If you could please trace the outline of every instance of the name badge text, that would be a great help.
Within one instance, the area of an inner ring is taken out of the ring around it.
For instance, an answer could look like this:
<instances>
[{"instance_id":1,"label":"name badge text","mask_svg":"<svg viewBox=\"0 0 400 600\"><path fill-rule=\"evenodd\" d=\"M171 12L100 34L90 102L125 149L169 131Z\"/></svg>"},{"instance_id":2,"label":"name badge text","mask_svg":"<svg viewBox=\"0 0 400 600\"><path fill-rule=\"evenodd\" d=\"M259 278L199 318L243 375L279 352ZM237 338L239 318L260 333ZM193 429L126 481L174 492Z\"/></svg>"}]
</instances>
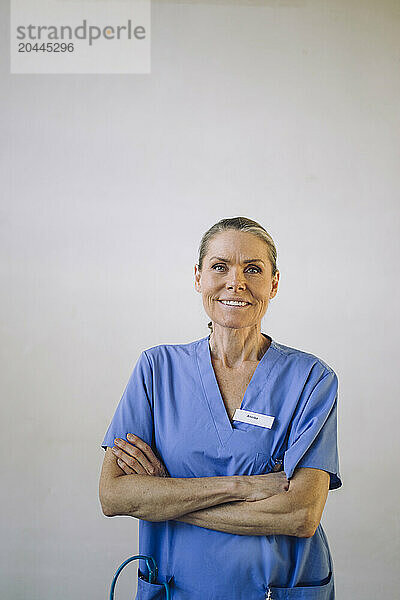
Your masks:
<instances>
[{"instance_id":1,"label":"name badge text","mask_svg":"<svg viewBox=\"0 0 400 600\"><path fill-rule=\"evenodd\" d=\"M274 421L275 417L263 414L241 409L236 409L235 414L234 412L233 420L239 421L271 429L272 425Z\"/></svg>"}]
</instances>

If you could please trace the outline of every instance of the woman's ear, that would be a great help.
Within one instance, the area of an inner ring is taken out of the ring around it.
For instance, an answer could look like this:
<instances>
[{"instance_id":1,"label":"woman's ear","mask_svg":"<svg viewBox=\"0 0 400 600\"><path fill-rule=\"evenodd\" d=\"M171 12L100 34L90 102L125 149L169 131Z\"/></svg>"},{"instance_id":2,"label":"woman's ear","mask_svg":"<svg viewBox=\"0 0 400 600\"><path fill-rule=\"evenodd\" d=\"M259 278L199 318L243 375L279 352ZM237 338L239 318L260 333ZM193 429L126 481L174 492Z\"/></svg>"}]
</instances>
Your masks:
<instances>
[{"instance_id":1,"label":"woman's ear","mask_svg":"<svg viewBox=\"0 0 400 600\"><path fill-rule=\"evenodd\" d=\"M280 272L278 271L277 271L274 276L272 280L272 288L270 294L270 299L274 298L276 296L278 288L278 284L280 276Z\"/></svg>"},{"instance_id":2,"label":"woman's ear","mask_svg":"<svg viewBox=\"0 0 400 600\"><path fill-rule=\"evenodd\" d=\"M201 293L201 287L200 280L201 274L200 272L197 264L196 263L194 268L195 280L195 288L197 292Z\"/></svg>"}]
</instances>

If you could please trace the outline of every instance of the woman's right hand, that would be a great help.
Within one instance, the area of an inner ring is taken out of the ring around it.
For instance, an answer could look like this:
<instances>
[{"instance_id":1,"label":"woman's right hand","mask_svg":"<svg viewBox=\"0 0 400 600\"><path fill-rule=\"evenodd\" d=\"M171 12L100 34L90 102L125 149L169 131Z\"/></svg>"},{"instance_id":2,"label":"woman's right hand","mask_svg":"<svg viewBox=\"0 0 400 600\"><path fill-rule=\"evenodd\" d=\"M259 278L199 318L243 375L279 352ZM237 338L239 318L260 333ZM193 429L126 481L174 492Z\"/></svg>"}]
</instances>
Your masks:
<instances>
[{"instance_id":1,"label":"woman's right hand","mask_svg":"<svg viewBox=\"0 0 400 600\"><path fill-rule=\"evenodd\" d=\"M262 500L283 492L289 490L289 483L283 470L279 472L272 472L267 474L244 476L237 476L239 486L239 494L242 500L250 502L255 501Z\"/></svg>"}]
</instances>

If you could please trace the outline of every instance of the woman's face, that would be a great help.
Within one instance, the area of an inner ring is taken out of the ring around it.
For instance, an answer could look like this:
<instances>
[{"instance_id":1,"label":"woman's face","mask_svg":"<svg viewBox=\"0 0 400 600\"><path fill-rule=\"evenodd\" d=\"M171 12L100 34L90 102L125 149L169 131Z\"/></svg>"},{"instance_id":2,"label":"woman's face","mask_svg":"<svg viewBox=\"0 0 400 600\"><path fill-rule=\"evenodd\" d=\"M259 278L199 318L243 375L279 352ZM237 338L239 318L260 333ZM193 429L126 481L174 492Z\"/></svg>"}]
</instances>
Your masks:
<instances>
[{"instance_id":1,"label":"woman's face","mask_svg":"<svg viewBox=\"0 0 400 600\"><path fill-rule=\"evenodd\" d=\"M267 244L251 233L234 230L228 230L215 235L210 242L207 254L204 258L202 272L195 264L195 289L202 294L203 305L206 312L212 321L224 327L233 328L251 327L256 325L260 328L262 318L266 312L270 298L276 296L279 278L279 270L272 279L272 268L268 257ZM224 304L220 301L234 299L242 300L248 303L244 306L229 306Z\"/></svg>"}]
</instances>

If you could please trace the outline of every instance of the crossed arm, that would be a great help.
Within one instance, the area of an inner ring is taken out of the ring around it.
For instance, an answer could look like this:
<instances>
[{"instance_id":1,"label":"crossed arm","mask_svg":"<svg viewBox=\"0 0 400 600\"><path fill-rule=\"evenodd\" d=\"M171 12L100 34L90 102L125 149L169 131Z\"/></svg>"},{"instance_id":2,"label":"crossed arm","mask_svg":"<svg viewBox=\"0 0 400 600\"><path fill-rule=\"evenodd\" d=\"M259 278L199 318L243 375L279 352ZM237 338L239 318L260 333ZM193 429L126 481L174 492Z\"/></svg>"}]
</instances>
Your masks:
<instances>
[{"instance_id":1,"label":"crossed arm","mask_svg":"<svg viewBox=\"0 0 400 600\"><path fill-rule=\"evenodd\" d=\"M276 493L264 499L252 502L246 501L231 502L192 512L182 516L178 520L211 529L243 535L275 535L282 534L300 537L312 537L318 527L326 500L329 487L329 474L322 470L310 468L298 468L290 482L288 490Z\"/></svg>"},{"instance_id":2,"label":"crossed arm","mask_svg":"<svg viewBox=\"0 0 400 600\"><path fill-rule=\"evenodd\" d=\"M265 535L280 534L311 538L319 524L328 493L329 483L329 473L318 469L302 468L296 470L288 485L284 490L282 484L277 482L277 472L266 475L189 478L173 478L166 476L163 465L152 452L150 447L137 437L134 446L124 440L116 450L107 447L100 478L99 493L103 513L107 516L127 515L150 521L177 520L210 529L242 535Z\"/></svg>"}]
</instances>

